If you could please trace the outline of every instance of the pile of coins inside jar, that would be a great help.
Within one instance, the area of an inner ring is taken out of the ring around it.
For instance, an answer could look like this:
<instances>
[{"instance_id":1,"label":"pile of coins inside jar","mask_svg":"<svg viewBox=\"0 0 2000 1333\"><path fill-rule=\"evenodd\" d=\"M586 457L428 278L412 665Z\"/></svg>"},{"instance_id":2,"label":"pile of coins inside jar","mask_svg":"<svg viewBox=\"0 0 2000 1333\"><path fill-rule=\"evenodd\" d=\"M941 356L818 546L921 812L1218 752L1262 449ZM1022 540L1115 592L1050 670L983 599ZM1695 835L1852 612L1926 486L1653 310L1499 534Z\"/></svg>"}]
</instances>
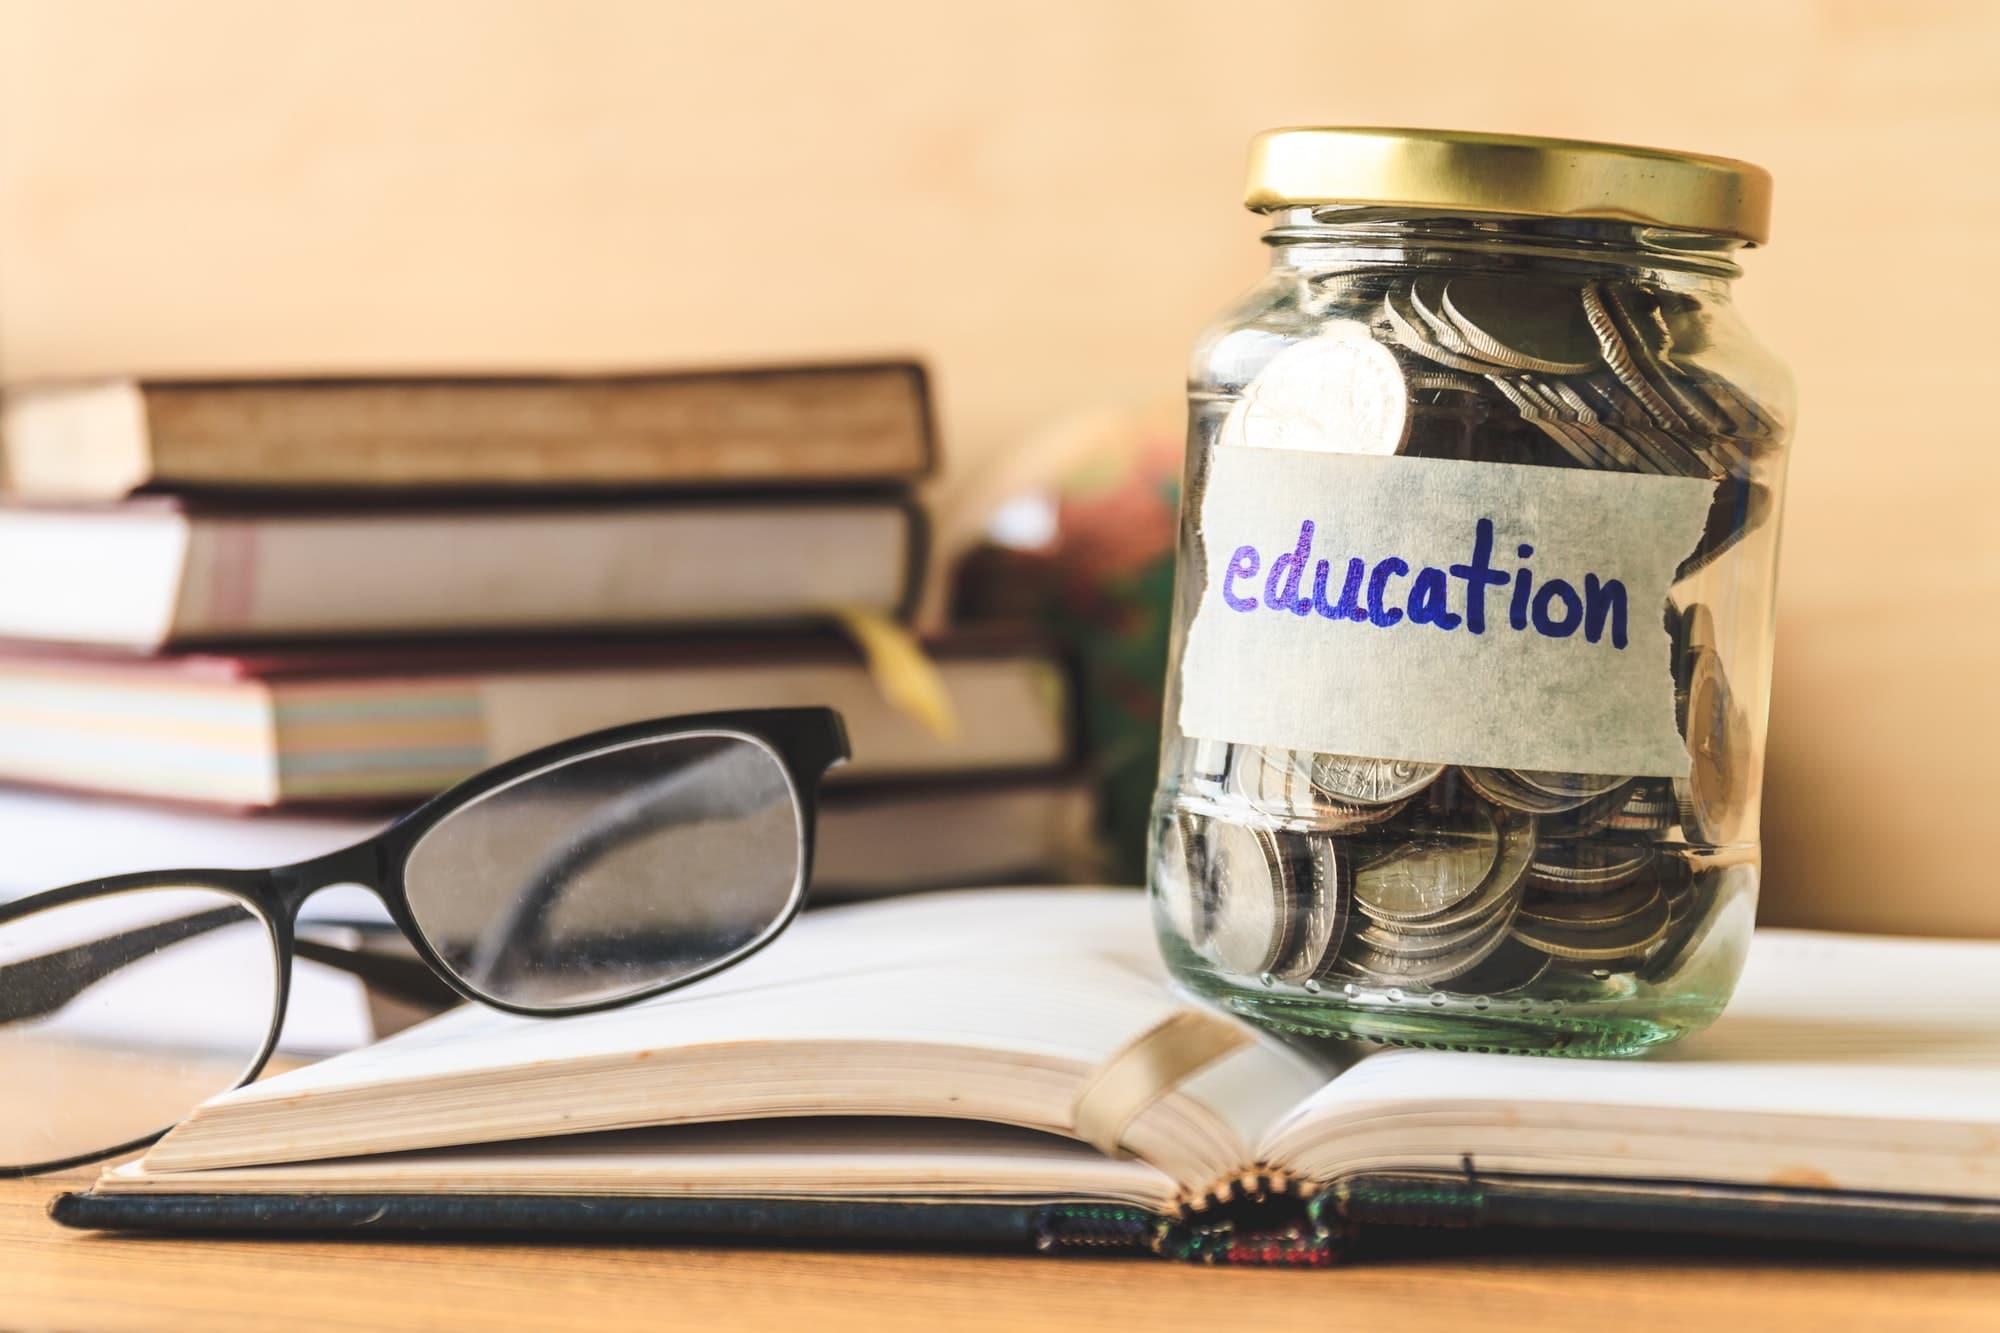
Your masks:
<instances>
[{"instance_id":1,"label":"pile of coins inside jar","mask_svg":"<svg viewBox=\"0 0 2000 1333\"><path fill-rule=\"evenodd\" d=\"M1665 607L1678 721L1692 760L1685 778L1659 778L1470 767L1181 740L1175 798L1156 818L1156 884L1165 926L1215 972L1315 989L1329 983L1490 996L1541 986L1555 969L1593 978L1666 969L1701 928L1720 880L1704 854L1741 838L1750 801L1748 721L1731 694L1710 609L1692 599ZM1683 584L1768 518L1769 489L1751 475L1760 451L1782 439L1782 426L1740 389L1676 356L1675 318L1697 316L1671 293L1607 279L1575 282L1351 273L1320 282L1315 338L1341 338L1342 357L1299 355L1315 382L1286 386L1286 352L1245 388L1237 413L1305 391L1339 407L1341 431L1294 431L1279 443L1378 453L1702 477L1719 483L1705 532L1676 575ZM1352 363L1354 374L1327 384L1329 368ZM1197 429L1225 430L1217 417Z\"/></svg>"}]
</instances>

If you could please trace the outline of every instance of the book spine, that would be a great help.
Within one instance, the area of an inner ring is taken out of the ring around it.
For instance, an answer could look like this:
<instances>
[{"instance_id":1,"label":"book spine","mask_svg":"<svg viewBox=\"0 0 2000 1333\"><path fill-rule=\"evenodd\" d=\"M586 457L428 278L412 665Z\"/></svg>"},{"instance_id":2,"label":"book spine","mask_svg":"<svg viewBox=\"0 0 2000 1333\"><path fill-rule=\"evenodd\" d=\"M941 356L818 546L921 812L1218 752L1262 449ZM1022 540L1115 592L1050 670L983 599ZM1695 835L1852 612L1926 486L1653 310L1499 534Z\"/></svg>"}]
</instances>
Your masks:
<instances>
[{"instance_id":1,"label":"book spine","mask_svg":"<svg viewBox=\"0 0 2000 1333\"><path fill-rule=\"evenodd\" d=\"M1046 1206L1038 1212L1033 1225L1035 1250L1043 1254L1159 1253L1163 1238L1171 1226L1168 1220L1146 1210L1127 1206L1083 1204L1067 1204Z\"/></svg>"},{"instance_id":2,"label":"book spine","mask_svg":"<svg viewBox=\"0 0 2000 1333\"><path fill-rule=\"evenodd\" d=\"M1295 1180L1283 1173L1266 1169L1222 1182L1199 1198L1190 1200L1176 1217L1164 1224L1154 1249L1158 1254L1188 1262L1257 1267L1314 1268L1334 1265L1344 1256L1348 1231L1339 1215L1323 1207L1327 1199L1312 1182Z\"/></svg>"}]
</instances>

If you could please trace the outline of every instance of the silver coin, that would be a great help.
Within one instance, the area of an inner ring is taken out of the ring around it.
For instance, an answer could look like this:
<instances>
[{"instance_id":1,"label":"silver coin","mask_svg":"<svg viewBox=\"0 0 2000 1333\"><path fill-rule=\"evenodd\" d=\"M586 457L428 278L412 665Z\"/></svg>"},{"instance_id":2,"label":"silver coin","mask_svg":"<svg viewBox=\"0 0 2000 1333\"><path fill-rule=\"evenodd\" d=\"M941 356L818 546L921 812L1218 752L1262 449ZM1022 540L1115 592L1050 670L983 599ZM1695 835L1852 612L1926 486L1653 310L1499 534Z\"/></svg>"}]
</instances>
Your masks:
<instances>
[{"instance_id":1,"label":"silver coin","mask_svg":"<svg viewBox=\"0 0 2000 1333\"><path fill-rule=\"evenodd\" d=\"M1665 938L1669 925L1666 901L1656 895L1652 906L1643 914L1608 928L1586 929L1555 925L1517 916L1510 928L1515 938L1556 958L1574 961L1622 962L1631 959Z\"/></svg>"},{"instance_id":2,"label":"silver coin","mask_svg":"<svg viewBox=\"0 0 2000 1333\"><path fill-rule=\"evenodd\" d=\"M1321 325L1313 337L1293 344L1273 358L1245 388L1224 426L1231 442L1256 447L1384 456L1398 453L1409 433L1409 393L1395 355L1376 340L1366 323L1340 319Z\"/></svg>"},{"instance_id":3,"label":"silver coin","mask_svg":"<svg viewBox=\"0 0 2000 1333\"><path fill-rule=\"evenodd\" d=\"M1500 835L1493 815L1482 807L1470 806L1445 819L1427 820L1419 827L1400 834L1401 841L1373 862L1358 866L1353 873L1356 904L1376 921L1414 920L1448 911L1469 899L1491 874L1499 857Z\"/></svg>"},{"instance_id":4,"label":"silver coin","mask_svg":"<svg viewBox=\"0 0 2000 1333\"><path fill-rule=\"evenodd\" d=\"M1525 399L1534 406L1534 423L1545 428L1545 433L1555 431L1574 442L1590 460L1590 465L1601 470L1619 470L1618 460L1602 446L1595 434L1576 421L1550 387L1536 378L1523 375L1514 382Z\"/></svg>"},{"instance_id":5,"label":"silver coin","mask_svg":"<svg viewBox=\"0 0 2000 1333\"><path fill-rule=\"evenodd\" d=\"M1166 928L1199 953L1207 935L1208 899L1206 876L1197 858L1201 840L1196 823L1198 816L1180 811L1163 820L1154 862L1154 888L1156 909Z\"/></svg>"},{"instance_id":6,"label":"silver coin","mask_svg":"<svg viewBox=\"0 0 2000 1333\"><path fill-rule=\"evenodd\" d=\"M1618 827L1616 821L1630 803L1630 784L1613 789L1567 811L1540 817L1543 834L1551 840L1591 837L1609 828Z\"/></svg>"},{"instance_id":7,"label":"silver coin","mask_svg":"<svg viewBox=\"0 0 2000 1333\"><path fill-rule=\"evenodd\" d=\"M1553 796L1591 799L1605 794L1623 785L1627 780L1623 775L1602 775L1536 770L1516 769L1510 771L1517 779L1531 787Z\"/></svg>"},{"instance_id":8,"label":"silver coin","mask_svg":"<svg viewBox=\"0 0 2000 1333\"><path fill-rule=\"evenodd\" d=\"M1351 946L1343 956L1344 965L1365 979L1383 985L1438 986L1471 972L1507 942L1513 929L1513 914L1507 913L1497 918L1481 940L1455 953L1433 958L1416 958L1386 953L1365 945Z\"/></svg>"},{"instance_id":9,"label":"silver coin","mask_svg":"<svg viewBox=\"0 0 2000 1333\"><path fill-rule=\"evenodd\" d=\"M1577 426L1601 452L1613 459L1620 471L1654 472L1663 470L1656 462L1637 448L1616 428L1602 421L1598 415L1573 387L1560 380L1551 380L1545 386L1547 395L1551 395L1577 421Z\"/></svg>"},{"instance_id":10,"label":"silver coin","mask_svg":"<svg viewBox=\"0 0 2000 1333\"><path fill-rule=\"evenodd\" d=\"M1443 933L1427 934L1407 933L1379 923L1371 923L1357 931L1353 937L1357 946L1364 946L1384 954L1410 958L1436 958L1456 953L1483 941L1493 930L1495 913L1488 914Z\"/></svg>"},{"instance_id":11,"label":"silver coin","mask_svg":"<svg viewBox=\"0 0 2000 1333\"><path fill-rule=\"evenodd\" d=\"M1630 884L1606 894L1589 898L1542 894L1529 894L1520 907L1521 918L1548 924L1585 929L1607 928L1622 924L1649 912L1662 895L1657 882L1646 881Z\"/></svg>"},{"instance_id":12,"label":"silver coin","mask_svg":"<svg viewBox=\"0 0 2000 1333\"><path fill-rule=\"evenodd\" d=\"M1452 980L1451 988L1456 994L1498 996L1522 990L1540 978L1551 967L1551 956L1513 938L1510 931L1492 953L1477 966Z\"/></svg>"},{"instance_id":13,"label":"silver coin","mask_svg":"<svg viewBox=\"0 0 2000 1333\"><path fill-rule=\"evenodd\" d=\"M1456 277L1445 286L1440 302L1441 314L1452 323L1472 352L1512 369L1562 376L1585 374L1600 365L1589 329L1577 317L1573 290L1548 286L1531 289L1516 279ZM1540 300L1529 293L1539 289Z\"/></svg>"},{"instance_id":14,"label":"silver coin","mask_svg":"<svg viewBox=\"0 0 2000 1333\"><path fill-rule=\"evenodd\" d=\"M1727 476L1719 483L1706 527L1694 550L1675 570L1675 581L1687 579L1735 547L1742 539L1762 526L1774 510L1770 487L1743 477Z\"/></svg>"},{"instance_id":15,"label":"silver coin","mask_svg":"<svg viewBox=\"0 0 2000 1333\"><path fill-rule=\"evenodd\" d=\"M1223 970L1242 975L1262 975L1283 955L1293 921L1292 892L1285 860L1271 832L1231 820L1210 819L1203 830L1207 879L1214 906L1206 946L1207 955Z\"/></svg>"},{"instance_id":16,"label":"silver coin","mask_svg":"<svg viewBox=\"0 0 2000 1333\"><path fill-rule=\"evenodd\" d=\"M1691 477L1712 476L1711 464L1674 437L1658 428L1639 403L1609 370L1586 377L1578 377L1567 381L1571 388L1593 405L1603 425L1615 429L1621 438L1650 460L1656 470L1672 475Z\"/></svg>"},{"instance_id":17,"label":"silver coin","mask_svg":"<svg viewBox=\"0 0 2000 1333\"><path fill-rule=\"evenodd\" d=\"M1408 350L1448 369L1484 376L1495 368L1475 359L1458 355L1441 346L1422 328L1417 315L1400 307L1395 292L1385 293L1383 306L1384 314L1399 343Z\"/></svg>"},{"instance_id":18,"label":"silver coin","mask_svg":"<svg viewBox=\"0 0 2000 1333\"><path fill-rule=\"evenodd\" d=\"M1678 816L1678 803L1669 784L1649 781L1633 784L1627 792L1619 793L1625 799L1606 820L1605 828L1621 832L1661 832L1673 826Z\"/></svg>"},{"instance_id":19,"label":"silver coin","mask_svg":"<svg viewBox=\"0 0 2000 1333\"><path fill-rule=\"evenodd\" d=\"M1480 380L1468 374L1448 371L1433 371L1409 374L1407 383L1412 392L1425 391L1440 393L1459 393L1477 397L1480 393Z\"/></svg>"},{"instance_id":20,"label":"silver coin","mask_svg":"<svg viewBox=\"0 0 2000 1333\"><path fill-rule=\"evenodd\" d=\"M1653 863L1658 853L1651 844L1614 842L1600 839L1545 844L1539 849L1527 875L1532 888L1576 894L1601 894L1633 881Z\"/></svg>"},{"instance_id":21,"label":"silver coin","mask_svg":"<svg viewBox=\"0 0 2000 1333\"><path fill-rule=\"evenodd\" d=\"M1261 813L1277 817L1311 818L1318 801L1311 778L1310 753L1276 747L1239 746L1230 771L1229 789Z\"/></svg>"},{"instance_id":22,"label":"silver coin","mask_svg":"<svg viewBox=\"0 0 2000 1333\"><path fill-rule=\"evenodd\" d=\"M1644 299L1637 289L1626 283L1610 282L1599 288L1605 307L1641 372L1679 415L1704 436L1715 437L1725 433L1724 423L1683 390L1676 376L1669 371L1648 341L1648 328L1635 316Z\"/></svg>"},{"instance_id":23,"label":"silver coin","mask_svg":"<svg viewBox=\"0 0 2000 1333\"><path fill-rule=\"evenodd\" d=\"M1312 757L1309 769L1311 785L1333 800L1350 805L1382 805L1407 799L1428 786L1442 773L1445 765L1403 760L1384 760L1342 755L1319 754Z\"/></svg>"},{"instance_id":24,"label":"silver coin","mask_svg":"<svg viewBox=\"0 0 2000 1333\"><path fill-rule=\"evenodd\" d=\"M1469 786L1488 801L1521 812L1538 815L1559 813L1583 804L1587 797L1560 796L1531 787L1517 778L1512 770L1462 766L1460 772Z\"/></svg>"},{"instance_id":25,"label":"silver coin","mask_svg":"<svg viewBox=\"0 0 2000 1333\"><path fill-rule=\"evenodd\" d=\"M1600 283L1587 283L1581 290L1581 300L1587 321L1598 340L1602 358L1622 385L1641 405L1655 424L1665 430L1685 434L1687 426L1641 372L1606 306Z\"/></svg>"},{"instance_id":26,"label":"silver coin","mask_svg":"<svg viewBox=\"0 0 2000 1333\"><path fill-rule=\"evenodd\" d=\"M1305 864L1292 869L1299 882L1294 894L1296 925L1289 954L1270 970L1277 979L1290 982L1302 981L1322 972L1339 949L1347 932L1352 893L1348 878L1345 854L1335 837L1310 833L1301 837L1305 847Z\"/></svg>"},{"instance_id":27,"label":"silver coin","mask_svg":"<svg viewBox=\"0 0 2000 1333\"><path fill-rule=\"evenodd\" d=\"M1508 368L1505 364L1484 356L1469 343L1457 327L1442 311L1442 289L1435 279L1429 279L1435 293L1427 298L1425 288L1426 278L1418 277L1411 280L1406 291L1409 306L1435 343L1457 356L1486 364L1491 370L1500 371Z\"/></svg>"},{"instance_id":28,"label":"silver coin","mask_svg":"<svg viewBox=\"0 0 2000 1333\"><path fill-rule=\"evenodd\" d=\"M1530 400L1513 382L1503 375L1488 375L1488 382L1508 400L1520 417L1536 427L1574 460L1584 467L1596 468L1603 465L1603 457L1593 444L1579 433L1565 429L1563 424L1548 419L1544 409L1537 403Z\"/></svg>"},{"instance_id":29,"label":"silver coin","mask_svg":"<svg viewBox=\"0 0 2000 1333\"><path fill-rule=\"evenodd\" d=\"M1501 842L1492 869L1475 892L1453 908L1421 918L1385 918L1376 924L1390 925L1402 935L1417 936L1451 932L1485 919L1506 908L1510 900L1518 897L1535 853L1537 834L1536 822L1532 817L1503 811L1495 817ZM1360 905L1360 911L1368 912L1366 905Z\"/></svg>"},{"instance_id":30,"label":"silver coin","mask_svg":"<svg viewBox=\"0 0 2000 1333\"><path fill-rule=\"evenodd\" d=\"M1354 832L1392 818L1403 806L1407 797L1374 804L1335 798L1314 782L1313 769L1319 757L1307 751L1294 751L1276 747L1241 747L1231 773L1230 790L1261 814L1294 823L1304 823L1321 832Z\"/></svg>"}]
</instances>

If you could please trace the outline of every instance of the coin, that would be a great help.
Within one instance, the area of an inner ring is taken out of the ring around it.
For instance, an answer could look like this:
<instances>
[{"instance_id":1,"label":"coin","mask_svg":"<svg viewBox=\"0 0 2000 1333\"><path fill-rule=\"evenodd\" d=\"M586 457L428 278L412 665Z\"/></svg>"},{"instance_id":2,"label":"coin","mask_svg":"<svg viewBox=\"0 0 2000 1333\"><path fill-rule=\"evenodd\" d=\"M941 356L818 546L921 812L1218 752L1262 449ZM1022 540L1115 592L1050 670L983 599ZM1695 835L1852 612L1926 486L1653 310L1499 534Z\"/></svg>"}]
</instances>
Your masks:
<instances>
[{"instance_id":1,"label":"coin","mask_svg":"<svg viewBox=\"0 0 2000 1333\"><path fill-rule=\"evenodd\" d=\"M1600 364L1591 331L1580 317L1573 290L1549 284L1526 284L1514 278L1455 277L1443 288L1441 312L1453 324L1472 351L1505 367L1557 376L1586 374Z\"/></svg>"},{"instance_id":2,"label":"coin","mask_svg":"<svg viewBox=\"0 0 2000 1333\"><path fill-rule=\"evenodd\" d=\"M1413 353L1453 370L1484 376L1494 368L1479 360L1459 355L1441 346L1429 332L1420 326L1420 318L1414 311L1399 305L1396 292L1385 293L1383 305L1384 315L1400 344Z\"/></svg>"},{"instance_id":3,"label":"coin","mask_svg":"<svg viewBox=\"0 0 2000 1333\"><path fill-rule=\"evenodd\" d=\"M1417 957L1386 952L1366 945L1353 946L1343 956L1343 964L1366 979L1385 985L1440 985L1471 972L1508 941L1513 924L1512 911L1500 915L1478 941L1453 953L1432 957Z\"/></svg>"},{"instance_id":4,"label":"coin","mask_svg":"<svg viewBox=\"0 0 2000 1333\"><path fill-rule=\"evenodd\" d=\"M1310 822L1318 830L1329 832L1353 831L1377 824L1399 812L1407 797L1374 802L1335 799L1315 782L1315 767L1322 756L1275 747L1241 747L1231 772L1231 790L1261 813L1279 819Z\"/></svg>"},{"instance_id":5,"label":"coin","mask_svg":"<svg viewBox=\"0 0 2000 1333\"><path fill-rule=\"evenodd\" d=\"M1606 819L1605 828L1619 832L1661 832L1673 826L1679 814L1678 801L1671 790L1671 784L1659 781L1636 782L1619 794L1624 798L1619 807Z\"/></svg>"},{"instance_id":6,"label":"coin","mask_svg":"<svg viewBox=\"0 0 2000 1333\"><path fill-rule=\"evenodd\" d=\"M1700 435L1711 439L1723 433L1724 424L1681 387L1677 376L1670 372L1650 344L1647 336L1650 326L1642 327L1634 311L1645 298L1629 283L1608 282L1599 288L1605 309L1641 373L1681 419Z\"/></svg>"},{"instance_id":7,"label":"coin","mask_svg":"<svg viewBox=\"0 0 2000 1333\"><path fill-rule=\"evenodd\" d=\"M1538 428L1576 462L1587 468L1600 468L1608 465L1608 459L1585 434L1568 430L1550 418L1545 406L1506 376L1492 373L1487 379L1514 407L1519 416Z\"/></svg>"},{"instance_id":8,"label":"coin","mask_svg":"<svg viewBox=\"0 0 2000 1333\"><path fill-rule=\"evenodd\" d=\"M1542 844L1527 874L1533 888L1573 894L1600 894L1630 882L1649 867L1657 854L1651 844L1611 842L1599 839Z\"/></svg>"},{"instance_id":9,"label":"coin","mask_svg":"<svg viewBox=\"0 0 2000 1333\"><path fill-rule=\"evenodd\" d=\"M1655 425L1670 432L1686 434L1687 426L1641 372L1607 309L1600 283L1586 283L1581 290L1581 301L1588 322L1598 341L1603 360L1624 387L1639 402Z\"/></svg>"},{"instance_id":10,"label":"coin","mask_svg":"<svg viewBox=\"0 0 2000 1333\"><path fill-rule=\"evenodd\" d=\"M1229 788L1261 813L1276 816L1309 816L1316 804L1308 754L1279 747L1239 746L1230 770Z\"/></svg>"},{"instance_id":11,"label":"coin","mask_svg":"<svg viewBox=\"0 0 2000 1333\"><path fill-rule=\"evenodd\" d=\"M1228 819L1210 819L1203 831L1213 908L1206 946L1209 956L1226 972L1260 976L1282 957L1294 926L1292 871L1272 832Z\"/></svg>"},{"instance_id":12,"label":"coin","mask_svg":"<svg viewBox=\"0 0 2000 1333\"><path fill-rule=\"evenodd\" d=\"M1232 412L1234 442L1254 447L1391 456L1400 450L1409 430L1409 394L1394 353L1376 341L1365 324L1344 320L1328 322L1316 336L1297 342L1275 356L1246 388Z\"/></svg>"},{"instance_id":13,"label":"coin","mask_svg":"<svg viewBox=\"0 0 2000 1333\"><path fill-rule=\"evenodd\" d=\"M1604 895L1587 898L1540 893L1527 895L1520 909L1521 918L1549 924L1579 927L1607 927L1621 924L1647 913L1662 897L1659 885L1651 880L1629 884Z\"/></svg>"},{"instance_id":14,"label":"coin","mask_svg":"<svg viewBox=\"0 0 2000 1333\"><path fill-rule=\"evenodd\" d=\"M1651 472L1663 470L1652 457L1636 447L1626 435L1602 419L1572 386L1561 380L1552 380L1545 385L1545 396L1553 399L1601 453L1612 459L1621 470Z\"/></svg>"},{"instance_id":15,"label":"coin","mask_svg":"<svg viewBox=\"0 0 2000 1333\"><path fill-rule=\"evenodd\" d=\"M1462 902L1443 911L1419 918L1383 918L1378 924L1393 925L1398 932L1413 936L1447 933L1489 917L1519 894L1535 852L1537 828L1534 818L1511 812L1498 812L1495 819L1501 840L1493 866L1476 890ZM1362 904L1361 910L1368 914L1369 908Z\"/></svg>"},{"instance_id":16,"label":"coin","mask_svg":"<svg viewBox=\"0 0 2000 1333\"><path fill-rule=\"evenodd\" d=\"M1376 921L1397 921L1433 915L1451 909L1476 893L1499 858L1500 836L1493 814L1478 806L1468 806L1445 818L1424 818L1397 832L1397 841L1375 860L1358 865L1353 875L1356 904Z\"/></svg>"},{"instance_id":17,"label":"coin","mask_svg":"<svg viewBox=\"0 0 2000 1333\"><path fill-rule=\"evenodd\" d=\"M1626 780L1623 776L1587 774L1518 769L1511 771L1514 776L1529 786L1552 796L1577 797L1587 800L1603 795L1623 785Z\"/></svg>"},{"instance_id":18,"label":"coin","mask_svg":"<svg viewBox=\"0 0 2000 1333\"><path fill-rule=\"evenodd\" d=\"M1402 931L1380 923L1369 923L1353 936L1357 944L1400 957L1419 958L1435 958L1459 952L1484 940L1492 931L1494 913L1489 914L1461 925L1449 931L1435 934L1416 934Z\"/></svg>"},{"instance_id":19,"label":"coin","mask_svg":"<svg viewBox=\"0 0 2000 1333\"><path fill-rule=\"evenodd\" d=\"M1558 959L1578 961L1624 961L1641 953L1664 938L1668 929L1669 912L1665 900L1655 895L1652 906L1639 916L1604 928L1595 928L1555 925L1518 915L1511 928L1515 938Z\"/></svg>"},{"instance_id":20,"label":"coin","mask_svg":"<svg viewBox=\"0 0 2000 1333\"><path fill-rule=\"evenodd\" d=\"M1411 280L1406 290L1409 307L1416 315L1431 338L1440 346L1461 357L1484 362L1493 370L1506 369L1503 365L1480 355L1461 334L1455 324L1441 312L1442 287L1437 280L1419 276ZM1427 283L1432 292L1428 297L1425 290Z\"/></svg>"},{"instance_id":21,"label":"coin","mask_svg":"<svg viewBox=\"0 0 2000 1333\"><path fill-rule=\"evenodd\" d=\"M1340 948L1347 933L1352 890L1343 849L1333 836L1314 834L1304 836L1306 860L1293 901L1299 918L1295 939L1286 957L1270 969L1277 979L1292 983L1320 974Z\"/></svg>"},{"instance_id":22,"label":"coin","mask_svg":"<svg viewBox=\"0 0 2000 1333\"><path fill-rule=\"evenodd\" d=\"M1178 811L1162 821L1154 875L1157 909L1168 930L1198 951L1206 939L1208 922L1208 877L1198 858L1201 837L1195 827L1198 816Z\"/></svg>"},{"instance_id":23,"label":"coin","mask_svg":"<svg viewBox=\"0 0 2000 1333\"><path fill-rule=\"evenodd\" d=\"M1317 754L1310 760L1310 781L1313 786L1335 801L1353 805L1382 805L1407 799L1426 787L1442 773L1444 765L1327 754Z\"/></svg>"},{"instance_id":24,"label":"coin","mask_svg":"<svg viewBox=\"0 0 2000 1333\"><path fill-rule=\"evenodd\" d=\"M1592 798L1569 810L1539 817L1542 833L1550 839L1555 840L1590 837L1613 826L1613 822L1629 803L1630 784L1625 784Z\"/></svg>"},{"instance_id":25,"label":"coin","mask_svg":"<svg viewBox=\"0 0 2000 1333\"><path fill-rule=\"evenodd\" d=\"M1589 798L1561 796L1535 788L1520 780L1511 770L1468 766L1461 766L1460 771L1468 785L1488 800L1515 810L1533 814L1551 814L1575 808Z\"/></svg>"},{"instance_id":26,"label":"coin","mask_svg":"<svg viewBox=\"0 0 2000 1333\"><path fill-rule=\"evenodd\" d=\"M1770 488L1747 478L1728 476L1718 483L1703 532L1694 549L1676 569L1675 581L1683 580L1711 564L1767 521L1774 507Z\"/></svg>"},{"instance_id":27,"label":"coin","mask_svg":"<svg viewBox=\"0 0 2000 1333\"><path fill-rule=\"evenodd\" d=\"M1495 996L1507 994L1526 988L1543 975L1551 965L1551 956L1513 937L1509 931L1491 954L1473 968L1451 980L1450 989L1458 994Z\"/></svg>"},{"instance_id":28,"label":"coin","mask_svg":"<svg viewBox=\"0 0 2000 1333\"><path fill-rule=\"evenodd\" d=\"M1739 836L1746 803L1747 721L1736 707L1718 653L1704 647L1697 652L1687 695L1685 726L1691 762L1688 777L1676 781L1692 839L1711 845L1733 842Z\"/></svg>"}]
</instances>

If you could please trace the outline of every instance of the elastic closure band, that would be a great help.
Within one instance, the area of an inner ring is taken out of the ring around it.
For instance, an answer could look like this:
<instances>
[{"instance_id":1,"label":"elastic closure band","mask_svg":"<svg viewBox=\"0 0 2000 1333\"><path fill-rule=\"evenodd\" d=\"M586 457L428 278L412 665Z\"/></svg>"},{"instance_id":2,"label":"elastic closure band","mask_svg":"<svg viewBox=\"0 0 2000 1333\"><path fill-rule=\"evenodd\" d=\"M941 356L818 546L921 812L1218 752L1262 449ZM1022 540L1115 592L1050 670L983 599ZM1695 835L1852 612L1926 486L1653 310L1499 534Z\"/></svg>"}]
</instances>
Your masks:
<instances>
[{"instance_id":1,"label":"elastic closure band","mask_svg":"<svg viewBox=\"0 0 2000 1333\"><path fill-rule=\"evenodd\" d=\"M1072 1124L1077 1135L1111 1157L1127 1156L1121 1146L1124 1131L1144 1109L1204 1067L1254 1041L1253 1036L1238 1024L1201 1010L1185 1009L1173 1014L1126 1045L1097 1068L1079 1092L1072 1109Z\"/></svg>"}]
</instances>

